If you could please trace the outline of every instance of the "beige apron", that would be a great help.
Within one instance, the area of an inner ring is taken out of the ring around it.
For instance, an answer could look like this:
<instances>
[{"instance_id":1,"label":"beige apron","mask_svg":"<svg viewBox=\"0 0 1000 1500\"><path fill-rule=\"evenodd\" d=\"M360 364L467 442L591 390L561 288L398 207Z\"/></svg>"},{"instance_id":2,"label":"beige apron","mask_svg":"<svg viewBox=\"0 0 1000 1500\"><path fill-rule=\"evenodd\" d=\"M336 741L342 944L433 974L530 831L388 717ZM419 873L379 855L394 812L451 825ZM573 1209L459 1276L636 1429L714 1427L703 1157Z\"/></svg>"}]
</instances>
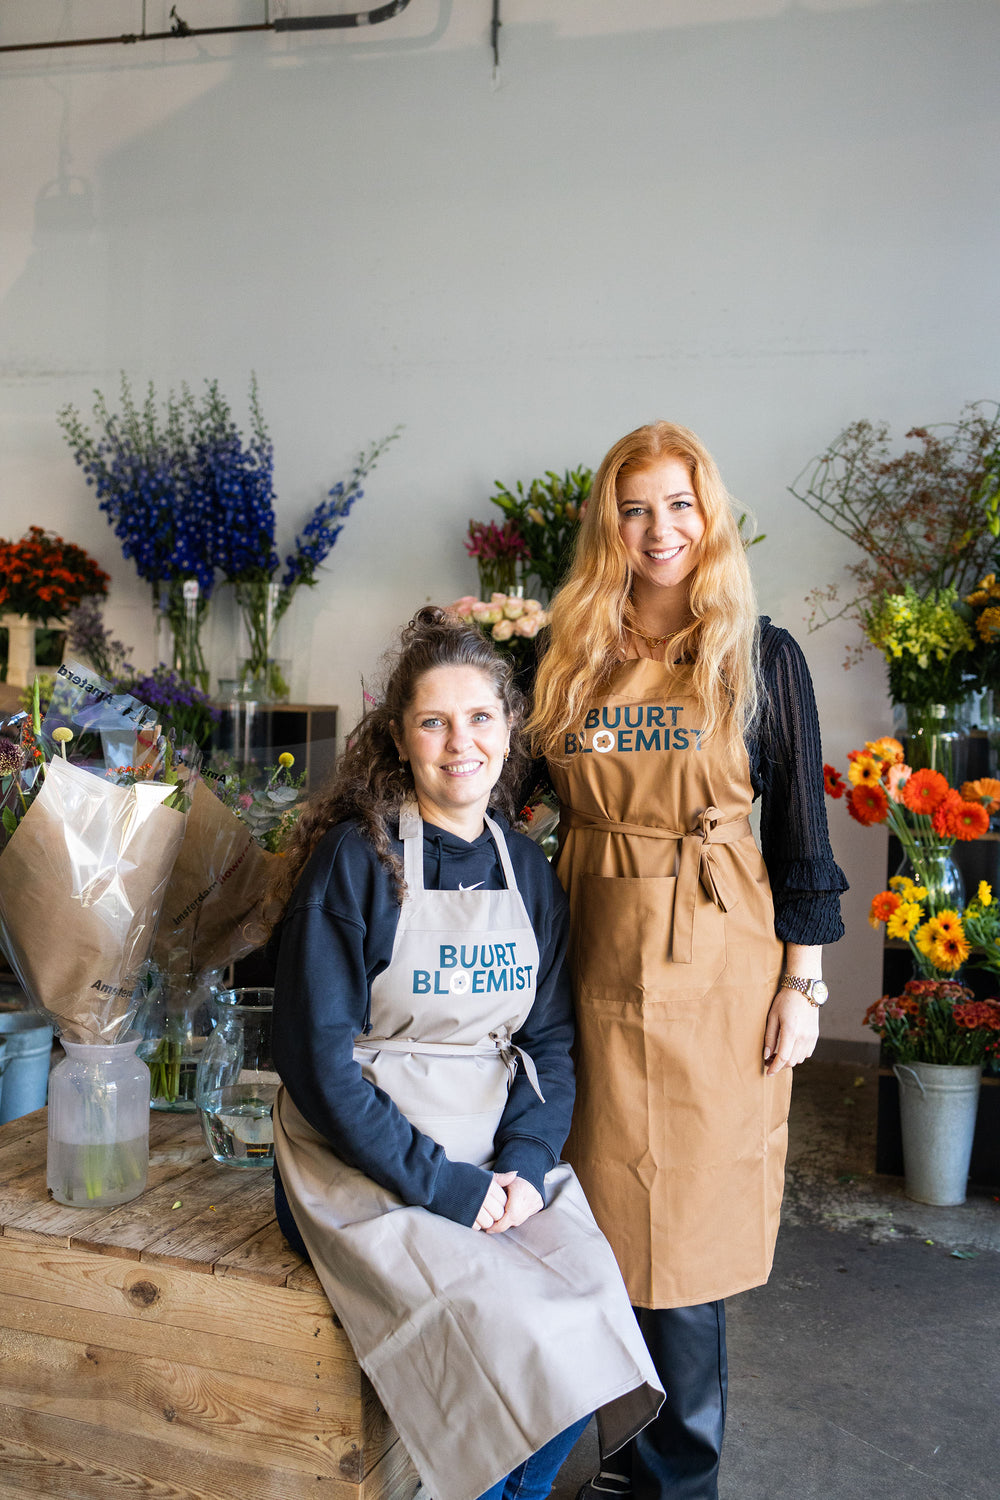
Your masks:
<instances>
[{"instance_id":1,"label":"beige apron","mask_svg":"<svg viewBox=\"0 0 1000 1500\"><path fill-rule=\"evenodd\" d=\"M275 1109L275 1152L283 1184L313 1264L364 1368L434 1500L473 1500L575 1420L600 1407L602 1440L612 1452L654 1416L663 1397L609 1246L597 1228L572 1169L560 1162L546 1177L547 1208L500 1236L477 1232L401 1200L340 1160L304 1120L282 1088ZM534 1002L538 949L501 830L487 818L502 861L507 890L424 891L423 826L416 814L405 810L400 820L406 887L390 965L371 985L372 1034L356 1038L355 1056L369 1082L386 1091L410 1122L442 1144L451 1158L488 1166L513 1073L522 1064L537 1091L533 1065L510 1044Z\"/></svg>"},{"instance_id":2,"label":"beige apron","mask_svg":"<svg viewBox=\"0 0 1000 1500\"><path fill-rule=\"evenodd\" d=\"M561 807L559 873L571 902L571 947L578 1020L577 1102L566 1153L613 1248L634 1305L654 1308L692 1305L721 1298L766 1282L771 1267L782 1193L791 1074L766 1077L762 1060L764 1026L782 971L783 945L776 935L767 873L748 821L752 796L747 755L734 759L713 739L703 744L688 676L646 659L623 663L577 733L566 736L567 761L550 769Z\"/></svg>"}]
</instances>

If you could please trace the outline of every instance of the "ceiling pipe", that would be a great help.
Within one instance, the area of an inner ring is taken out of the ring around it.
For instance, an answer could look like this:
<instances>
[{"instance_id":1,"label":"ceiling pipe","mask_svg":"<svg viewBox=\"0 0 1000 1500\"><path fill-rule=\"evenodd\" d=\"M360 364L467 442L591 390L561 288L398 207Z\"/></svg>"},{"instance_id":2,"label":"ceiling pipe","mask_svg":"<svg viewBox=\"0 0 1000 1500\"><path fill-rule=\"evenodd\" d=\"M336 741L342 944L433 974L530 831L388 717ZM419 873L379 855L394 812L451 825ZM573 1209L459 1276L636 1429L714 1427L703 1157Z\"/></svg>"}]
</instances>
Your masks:
<instances>
[{"instance_id":1,"label":"ceiling pipe","mask_svg":"<svg viewBox=\"0 0 1000 1500\"><path fill-rule=\"evenodd\" d=\"M7 53L120 44L129 45L138 43L217 35L269 31L277 33L299 31L355 28L378 24L394 18L408 7L410 0L392 0L367 11L307 17L287 17L256 23L210 27L192 27L177 15L175 5L170 12L175 24L169 31L126 33L120 35L10 44L0 44L0 53Z\"/></svg>"}]
</instances>

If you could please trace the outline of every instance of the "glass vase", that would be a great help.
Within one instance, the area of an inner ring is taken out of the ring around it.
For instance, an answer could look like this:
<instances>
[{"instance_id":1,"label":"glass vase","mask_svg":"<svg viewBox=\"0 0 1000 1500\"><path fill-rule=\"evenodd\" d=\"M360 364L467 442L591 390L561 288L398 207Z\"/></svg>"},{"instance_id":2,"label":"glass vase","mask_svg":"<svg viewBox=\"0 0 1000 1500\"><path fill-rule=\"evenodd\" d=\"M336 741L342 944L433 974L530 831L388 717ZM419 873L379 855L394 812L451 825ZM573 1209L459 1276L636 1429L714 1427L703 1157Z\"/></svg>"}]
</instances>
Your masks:
<instances>
[{"instance_id":1,"label":"glass vase","mask_svg":"<svg viewBox=\"0 0 1000 1500\"><path fill-rule=\"evenodd\" d=\"M197 1069L203 1048L215 1025L215 1013L211 1000L221 980L221 970L214 970L199 976L191 974L167 974L149 993L141 1004L133 1023L141 1038L138 1054L148 1066L150 1074L150 1106L156 1110L193 1113L196 1109L195 1084Z\"/></svg>"},{"instance_id":2,"label":"glass vase","mask_svg":"<svg viewBox=\"0 0 1000 1500\"><path fill-rule=\"evenodd\" d=\"M920 840L920 864L916 867L905 853L895 876L908 878L918 886L927 890L927 897L923 904L923 920L945 909L962 910L965 904L965 884L960 870L952 855L952 843L948 840Z\"/></svg>"},{"instance_id":3,"label":"glass vase","mask_svg":"<svg viewBox=\"0 0 1000 1500\"><path fill-rule=\"evenodd\" d=\"M479 581L480 597L485 602L489 601L492 593L503 593L509 595L515 591L517 576L517 558L500 558L491 559L477 558L477 566Z\"/></svg>"},{"instance_id":4,"label":"glass vase","mask_svg":"<svg viewBox=\"0 0 1000 1500\"><path fill-rule=\"evenodd\" d=\"M907 762L913 770L929 769L941 772L952 786L959 787L967 777L968 751L968 733L960 722L957 706L952 704L910 704L895 704L894 727L897 737L903 741Z\"/></svg>"},{"instance_id":5,"label":"glass vase","mask_svg":"<svg viewBox=\"0 0 1000 1500\"><path fill-rule=\"evenodd\" d=\"M49 1081L48 1108L47 1183L54 1199L64 1205L90 1207L111 1206L132 1200L144 1190L148 1173L150 1073L137 1054L140 1036L131 1033L118 1044L83 1044L62 1040L66 1057L52 1069Z\"/></svg>"},{"instance_id":6,"label":"glass vase","mask_svg":"<svg viewBox=\"0 0 1000 1500\"><path fill-rule=\"evenodd\" d=\"M216 992L213 1003L216 1011L216 1026L204 1048L197 1072L196 1097L205 1139L214 1159L224 1165L245 1168L272 1166L274 1155L272 1108L280 1081L271 1056L273 988L243 988Z\"/></svg>"},{"instance_id":7,"label":"glass vase","mask_svg":"<svg viewBox=\"0 0 1000 1500\"><path fill-rule=\"evenodd\" d=\"M168 664L179 677L207 692L209 687L209 674L202 645L201 634L208 613L209 601L195 578L177 578L161 582L154 590L156 611L158 659Z\"/></svg>"},{"instance_id":8,"label":"glass vase","mask_svg":"<svg viewBox=\"0 0 1000 1500\"><path fill-rule=\"evenodd\" d=\"M290 659L281 654L279 637L281 619L284 612L281 606L281 584L272 580L238 581L234 584L235 597L240 612L241 630L237 690L240 696L258 702L283 702L289 699Z\"/></svg>"}]
</instances>

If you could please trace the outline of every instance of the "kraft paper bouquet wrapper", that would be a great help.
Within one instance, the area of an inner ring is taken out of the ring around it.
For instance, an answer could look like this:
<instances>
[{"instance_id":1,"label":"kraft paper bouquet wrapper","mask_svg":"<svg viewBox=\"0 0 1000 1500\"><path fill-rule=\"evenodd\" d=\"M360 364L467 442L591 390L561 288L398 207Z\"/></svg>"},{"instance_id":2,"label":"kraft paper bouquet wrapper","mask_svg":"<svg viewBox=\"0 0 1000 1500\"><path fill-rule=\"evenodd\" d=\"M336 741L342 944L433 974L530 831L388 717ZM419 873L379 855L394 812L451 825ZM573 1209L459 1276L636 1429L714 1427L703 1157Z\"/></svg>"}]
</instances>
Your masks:
<instances>
[{"instance_id":1,"label":"kraft paper bouquet wrapper","mask_svg":"<svg viewBox=\"0 0 1000 1500\"><path fill-rule=\"evenodd\" d=\"M143 994L142 984L167 883L183 839L191 778L201 758L196 748L182 746L158 712L77 662L65 662L57 671L44 723L39 719L37 683L33 714L16 713L2 725L5 743L0 838L0 943L32 1004L46 1012L68 1041L113 1044L127 1031ZM15 748L22 754L21 771L8 771Z\"/></svg>"},{"instance_id":2,"label":"kraft paper bouquet wrapper","mask_svg":"<svg viewBox=\"0 0 1000 1500\"><path fill-rule=\"evenodd\" d=\"M263 919L266 892L276 856L258 845L249 828L200 779L195 782L184 837L168 881L152 955L157 966L173 979L188 977L195 982L245 956L263 943L269 930Z\"/></svg>"},{"instance_id":3,"label":"kraft paper bouquet wrapper","mask_svg":"<svg viewBox=\"0 0 1000 1500\"><path fill-rule=\"evenodd\" d=\"M112 1043L127 1029L137 1003L137 978L151 950L158 914L184 833L185 813L162 804L176 789L165 782L143 781L123 787L57 757L46 766L44 783L0 855L0 936L14 970L33 1003L47 1012L67 1039L84 1043Z\"/></svg>"}]
</instances>

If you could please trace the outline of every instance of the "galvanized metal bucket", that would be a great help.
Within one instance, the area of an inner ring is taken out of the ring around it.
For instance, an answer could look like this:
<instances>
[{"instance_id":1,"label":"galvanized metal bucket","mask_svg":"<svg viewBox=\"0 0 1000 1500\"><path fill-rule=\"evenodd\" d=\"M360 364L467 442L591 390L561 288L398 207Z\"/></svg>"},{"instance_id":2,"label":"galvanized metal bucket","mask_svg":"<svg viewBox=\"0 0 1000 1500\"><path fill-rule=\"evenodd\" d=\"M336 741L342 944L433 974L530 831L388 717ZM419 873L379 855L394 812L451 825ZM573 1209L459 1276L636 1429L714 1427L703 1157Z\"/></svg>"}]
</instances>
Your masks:
<instances>
[{"instance_id":1,"label":"galvanized metal bucket","mask_svg":"<svg viewBox=\"0 0 1000 1500\"><path fill-rule=\"evenodd\" d=\"M958 1205L965 1201L981 1078L980 1065L896 1064L892 1067L900 1086L899 1092L906 1195L916 1201L939 1206Z\"/></svg>"}]
</instances>

